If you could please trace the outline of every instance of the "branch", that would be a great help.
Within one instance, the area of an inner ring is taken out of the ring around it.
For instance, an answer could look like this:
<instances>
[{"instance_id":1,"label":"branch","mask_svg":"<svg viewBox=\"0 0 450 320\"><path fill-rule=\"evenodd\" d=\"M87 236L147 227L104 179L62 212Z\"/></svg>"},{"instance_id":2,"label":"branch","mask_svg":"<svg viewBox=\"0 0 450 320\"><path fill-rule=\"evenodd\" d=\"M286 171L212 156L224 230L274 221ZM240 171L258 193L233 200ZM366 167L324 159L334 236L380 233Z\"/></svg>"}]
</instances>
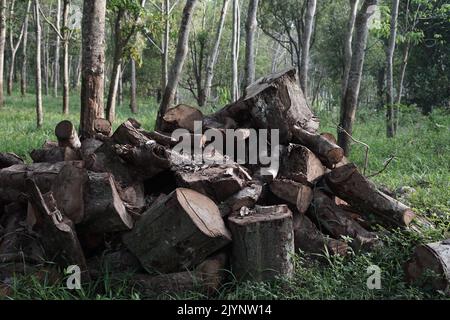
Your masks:
<instances>
[{"instance_id":1,"label":"branch","mask_svg":"<svg viewBox=\"0 0 450 320\"><path fill-rule=\"evenodd\" d=\"M360 141L356 139L351 135L343 128L339 125L335 123L336 126L340 133L341 132L342 132L347 135L350 139L356 143L363 145L365 148L365 158L364 162L363 175L365 175L366 170L368 166L368 159L370 148L370 146L365 143Z\"/></svg>"},{"instance_id":2,"label":"branch","mask_svg":"<svg viewBox=\"0 0 450 320\"><path fill-rule=\"evenodd\" d=\"M42 10L42 9L39 5L39 10L41 14L44 19L52 28L56 33L58 36L62 41L66 41L65 37L63 37L59 30L46 16Z\"/></svg>"},{"instance_id":3,"label":"branch","mask_svg":"<svg viewBox=\"0 0 450 320\"><path fill-rule=\"evenodd\" d=\"M152 42L150 43L152 44L156 47L161 54L164 54L164 50L157 45L155 41L154 41L149 33L144 31L144 34L148 41Z\"/></svg>"},{"instance_id":4,"label":"branch","mask_svg":"<svg viewBox=\"0 0 450 320\"><path fill-rule=\"evenodd\" d=\"M385 161L384 166L382 169L375 173L368 175L367 178L371 178L380 174L386 170L389 165L396 157L393 155L391 155L390 158Z\"/></svg>"}]
</instances>

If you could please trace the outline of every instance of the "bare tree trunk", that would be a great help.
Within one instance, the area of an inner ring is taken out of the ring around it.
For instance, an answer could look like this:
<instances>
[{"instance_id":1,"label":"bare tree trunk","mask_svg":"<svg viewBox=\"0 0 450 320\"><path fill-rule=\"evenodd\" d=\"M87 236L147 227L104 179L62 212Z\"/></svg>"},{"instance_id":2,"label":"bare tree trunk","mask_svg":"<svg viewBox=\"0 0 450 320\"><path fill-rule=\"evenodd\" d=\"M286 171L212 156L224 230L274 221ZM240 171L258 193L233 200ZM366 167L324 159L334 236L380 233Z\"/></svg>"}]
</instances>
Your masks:
<instances>
[{"instance_id":1,"label":"bare tree trunk","mask_svg":"<svg viewBox=\"0 0 450 320\"><path fill-rule=\"evenodd\" d=\"M161 68L161 92L164 93L168 80L168 69L169 55L170 33L170 0L163 0L163 6L165 21L164 38L163 36L162 47L163 51L161 56L162 60Z\"/></svg>"},{"instance_id":2,"label":"bare tree trunk","mask_svg":"<svg viewBox=\"0 0 450 320\"><path fill-rule=\"evenodd\" d=\"M58 90L60 71L60 44L61 40L59 35L57 33L56 37L55 46L55 54L54 75L54 96L57 97L58 95ZM61 0L57 0L57 4L56 23L56 28L61 31Z\"/></svg>"},{"instance_id":3,"label":"bare tree trunk","mask_svg":"<svg viewBox=\"0 0 450 320\"><path fill-rule=\"evenodd\" d=\"M134 59L131 59L131 71L130 90L130 107L133 114L136 114L138 111L137 107L136 94L136 63Z\"/></svg>"},{"instance_id":4,"label":"bare tree trunk","mask_svg":"<svg viewBox=\"0 0 450 320\"><path fill-rule=\"evenodd\" d=\"M217 29L216 36L213 49L207 63L204 90L204 95L205 103L210 99L212 82L214 77L214 68L218 58L220 43L222 37L224 25L228 7L229 0L224 0L218 26Z\"/></svg>"},{"instance_id":5,"label":"bare tree trunk","mask_svg":"<svg viewBox=\"0 0 450 320\"><path fill-rule=\"evenodd\" d=\"M317 0L308 0L306 13L305 18L305 23L304 30L302 38L302 52L300 70L299 78L300 82L301 89L302 89L306 100L308 101L309 92L308 91L308 76L310 56L310 46L313 29L315 12L316 12Z\"/></svg>"},{"instance_id":6,"label":"bare tree trunk","mask_svg":"<svg viewBox=\"0 0 450 320\"><path fill-rule=\"evenodd\" d=\"M26 93L27 85L27 61L28 63L27 55L28 33L28 28L29 16L31 5L31 0L28 0L27 9L25 18L24 23L24 28L22 50L22 58L21 79L21 93L22 97L24 97Z\"/></svg>"},{"instance_id":7,"label":"bare tree trunk","mask_svg":"<svg viewBox=\"0 0 450 320\"><path fill-rule=\"evenodd\" d=\"M233 0L233 23L232 56L232 100L234 101L238 100L240 95L239 88L239 80L238 69L239 55L240 33L240 13L239 0Z\"/></svg>"},{"instance_id":8,"label":"bare tree trunk","mask_svg":"<svg viewBox=\"0 0 450 320\"><path fill-rule=\"evenodd\" d=\"M394 132L396 133L398 128L399 120L399 110L401 102L403 89L403 85L406 72L406 70L408 62L410 49L410 43L411 42L407 41L406 46L404 50L401 68L400 75L397 92L396 107L395 111L394 112Z\"/></svg>"},{"instance_id":9,"label":"bare tree trunk","mask_svg":"<svg viewBox=\"0 0 450 320\"><path fill-rule=\"evenodd\" d=\"M79 88L81 84L81 79L82 61L82 48L80 45L80 50L79 54L78 63L76 71L75 88Z\"/></svg>"},{"instance_id":10,"label":"bare tree trunk","mask_svg":"<svg viewBox=\"0 0 450 320\"><path fill-rule=\"evenodd\" d=\"M247 87L255 81L255 34L257 27L257 15L259 0L250 0L248 10L246 25L246 45L245 68L245 87Z\"/></svg>"},{"instance_id":11,"label":"bare tree trunk","mask_svg":"<svg viewBox=\"0 0 450 320\"><path fill-rule=\"evenodd\" d=\"M83 47L82 68L81 103L80 126L80 132L83 139L93 137L95 133L94 123L97 118L103 118L104 114L103 109L104 77L105 49L105 28L106 0L84 0L83 10L82 31L82 43Z\"/></svg>"},{"instance_id":12,"label":"bare tree trunk","mask_svg":"<svg viewBox=\"0 0 450 320\"><path fill-rule=\"evenodd\" d=\"M68 22L68 18L70 6L70 0L64 0L63 5L63 26L64 30L63 34L64 40L63 39L64 53L64 60L63 83L63 115L69 115L69 97L70 85L69 62L69 37Z\"/></svg>"},{"instance_id":13,"label":"bare tree trunk","mask_svg":"<svg viewBox=\"0 0 450 320\"><path fill-rule=\"evenodd\" d=\"M15 2L14 0L11 2L10 11L10 24L11 24L9 36L10 38L10 54L11 56L9 74L7 88L7 94L10 95L12 94L14 77L15 63L16 54L22 40L24 29L24 25L22 25L22 27L21 32L17 41L17 43L14 43L12 25L13 27L14 12L14 8Z\"/></svg>"},{"instance_id":14,"label":"bare tree trunk","mask_svg":"<svg viewBox=\"0 0 450 320\"><path fill-rule=\"evenodd\" d=\"M188 43L192 17L194 8L197 0L187 0L183 12L179 33L177 48L175 57L164 93L157 116L156 123L157 130L161 126L162 118L166 111L171 105L177 90L178 84L186 57L188 52Z\"/></svg>"},{"instance_id":15,"label":"bare tree trunk","mask_svg":"<svg viewBox=\"0 0 450 320\"><path fill-rule=\"evenodd\" d=\"M352 58L352 42L356 16L358 8L359 0L350 0L350 14L347 26L347 32L345 41L344 52L344 72L342 80L341 92L342 100L344 96L347 88L347 86Z\"/></svg>"},{"instance_id":16,"label":"bare tree trunk","mask_svg":"<svg viewBox=\"0 0 450 320\"><path fill-rule=\"evenodd\" d=\"M118 104L120 107L123 103L123 93L124 95L123 89L124 91L123 85L123 81L124 65L121 65L120 70L120 72L118 84Z\"/></svg>"},{"instance_id":17,"label":"bare tree trunk","mask_svg":"<svg viewBox=\"0 0 450 320\"><path fill-rule=\"evenodd\" d=\"M390 35L388 47L386 49L386 64L387 74L386 78L387 86L387 98L386 121L386 133L388 138L391 138L395 136L394 125L394 108L393 75L393 58L395 49L395 45L397 29L397 18L398 14L399 0L393 0L392 3L391 13L390 30Z\"/></svg>"},{"instance_id":18,"label":"bare tree trunk","mask_svg":"<svg viewBox=\"0 0 450 320\"><path fill-rule=\"evenodd\" d=\"M49 92L49 67L50 63L49 52L49 28L47 25L47 28L44 28L44 36L43 34L44 41L43 50L44 70L43 68L44 81L45 95L48 96Z\"/></svg>"},{"instance_id":19,"label":"bare tree trunk","mask_svg":"<svg viewBox=\"0 0 450 320\"><path fill-rule=\"evenodd\" d=\"M6 38L6 0L0 0L0 109L4 104L3 87L4 65L4 57Z\"/></svg>"},{"instance_id":20,"label":"bare tree trunk","mask_svg":"<svg viewBox=\"0 0 450 320\"><path fill-rule=\"evenodd\" d=\"M36 46L36 58L35 62L36 72L36 84L35 82L36 90L36 103L37 125L38 128L42 127L43 121L42 97L41 70L41 24L40 26L39 0L35 0L35 24Z\"/></svg>"},{"instance_id":21,"label":"bare tree trunk","mask_svg":"<svg viewBox=\"0 0 450 320\"><path fill-rule=\"evenodd\" d=\"M355 25L356 34L355 35L354 50L352 56L352 61L350 69L347 87L341 107L340 116L340 122L338 132L338 141L340 146L344 149L345 155L348 155L350 151L351 138L348 136L352 134L352 129L355 117L359 94L366 48L368 33L368 21L375 11L377 6L378 0L364 0L361 8L356 18Z\"/></svg>"}]
</instances>

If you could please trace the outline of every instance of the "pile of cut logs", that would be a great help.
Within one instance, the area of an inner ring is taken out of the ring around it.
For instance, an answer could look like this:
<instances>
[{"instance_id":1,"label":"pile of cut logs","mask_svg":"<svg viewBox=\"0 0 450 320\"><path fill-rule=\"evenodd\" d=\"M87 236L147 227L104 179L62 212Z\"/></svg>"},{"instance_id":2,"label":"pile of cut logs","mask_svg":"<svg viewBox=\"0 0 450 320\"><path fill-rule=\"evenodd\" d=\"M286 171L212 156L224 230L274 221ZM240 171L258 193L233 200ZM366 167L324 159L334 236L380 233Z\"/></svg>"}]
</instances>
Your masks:
<instances>
[{"instance_id":1,"label":"pile of cut logs","mask_svg":"<svg viewBox=\"0 0 450 320\"><path fill-rule=\"evenodd\" d=\"M309 108L299 87L295 69L262 78L246 89L246 96L211 115L204 115L197 109L182 104L166 112L160 131L146 131L135 119L129 119L113 132L108 121L99 118L95 124L97 135L93 138L79 140L75 126L67 120L59 123L55 130L57 142L45 142L42 148L30 152L33 163L28 164L12 153L0 153L0 281L5 281L13 272L56 267L61 270L75 264L81 269L83 282L102 276L103 272L128 273L137 288L150 295L188 290L199 290L212 295L231 272L237 280L270 280L277 276L291 277L293 273L293 252L347 254L351 247L354 251L367 250L382 245L374 230L375 225L406 228L416 216L410 208L380 191L347 160L332 134L318 132L319 122ZM211 148L211 139L202 134L209 129L225 137L228 128L239 131L244 143L249 144L249 129L278 129L280 145L279 168L263 175L264 164L240 164L228 154ZM444 242L421 249L407 268L412 277L418 277L429 265L443 276L440 285L448 286L449 272L449 245ZM184 138L191 138L193 148L200 147L204 154L223 162L199 163L175 150L175 146ZM184 134L175 139L172 134L177 129L184 129ZM201 132L195 131L195 121L201 121Z\"/></svg>"}]
</instances>

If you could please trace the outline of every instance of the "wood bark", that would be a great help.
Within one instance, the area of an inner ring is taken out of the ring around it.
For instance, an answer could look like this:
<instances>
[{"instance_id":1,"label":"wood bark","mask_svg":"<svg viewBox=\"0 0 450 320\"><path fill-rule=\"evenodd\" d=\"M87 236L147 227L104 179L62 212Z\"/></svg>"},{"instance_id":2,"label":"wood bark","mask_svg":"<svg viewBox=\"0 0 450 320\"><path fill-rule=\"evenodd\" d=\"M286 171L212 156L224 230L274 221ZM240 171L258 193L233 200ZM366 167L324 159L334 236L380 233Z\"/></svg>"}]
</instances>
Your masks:
<instances>
[{"instance_id":1,"label":"wood bark","mask_svg":"<svg viewBox=\"0 0 450 320\"><path fill-rule=\"evenodd\" d=\"M253 208L261 197L263 192L263 188L262 184L258 183L252 183L248 186L239 191L228 198L220 204L220 209L222 217L225 217L233 213L239 212L243 208Z\"/></svg>"},{"instance_id":2,"label":"wood bark","mask_svg":"<svg viewBox=\"0 0 450 320\"><path fill-rule=\"evenodd\" d=\"M41 162L55 163L65 161L72 161L81 160L80 154L76 151L69 147L54 147L56 148L38 149L34 149L30 154L31 158L34 163L43 163Z\"/></svg>"},{"instance_id":3,"label":"wood bark","mask_svg":"<svg viewBox=\"0 0 450 320\"><path fill-rule=\"evenodd\" d=\"M232 101L236 101L240 98L239 81L238 63L239 61L240 39L240 5L239 0L233 0L233 19L232 42L232 53L231 57L232 63Z\"/></svg>"},{"instance_id":4,"label":"wood bark","mask_svg":"<svg viewBox=\"0 0 450 320\"><path fill-rule=\"evenodd\" d=\"M54 96L57 97L58 95L58 89L60 77L60 55L61 39L59 34L56 34L55 44L54 69L53 85L54 87ZM56 25L55 25L58 30L61 30L61 0L57 0L56 22Z\"/></svg>"},{"instance_id":5,"label":"wood bark","mask_svg":"<svg viewBox=\"0 0 450 320\"><path fill-rule=\"evenodd\" d=\"M411 222L415 215L413 211L405 205L378 190L375 185L365 178L358 170L354 164L348 164L333 170L325 176L325 181L328 188L337 196L347 202L358 211L367 215L374 215L380 223L402 227L407 227Z\"/></svg>"},{"instance_id":6,"label":"wood bark","mask_svg":"<svg viewBox=\"0 0 450 320\"><path fill-rule=\"evenodd\" d=\"M171 69L157 116L156 123L156 129L159 129L161 124L162 118L173 102L183 67L188 51L188 44L192 18L195 5L198 0L187 0L183 10L182 19L180 27L177 47L174 62Z\"/></svg>"},{"instance_id":7,"label":"wood bark","mask_svg":"<svg viewBox=\"0 0 450 320\"><path fill-rule=\"evenodd\" d=\"M282 150L280 166L279 177L290 179L299 182L307 182L312 183L325 173L325 167L316 155L309 149L303 146L295 144L290 144Z\"/></svg>"},{"instance_id":8,"label":"wood bark","mask_svg":"<svg viewBox=\"0 0 450 320\"><path fill-rule=\"evenodd\" d=\"M164 115L162 120L161 131L170 133L177 129L186 129L190 131L190 132L194 132L195 127L194 124L195 121L202 123L203 119L203 115L201 111L193 107L183 104L177 106L169 109Z\"/></svg>"},{"instance_id":9,"label":"wood bark","mask_svg":"<svg viewBox=\"0 0 450 320\"><path fill-rule=\"evenodd\" d=\"M311 39L313 31L315 12L316 12L317 0L307 0L307 7L305 15L304 30L302 36L302 51L300 69L299 75L300 85L303 92L306 100L308 101L309 90L308 85L309 62L310 58L310 51Z\"/></svg>"},{"instance_id":10,"label":"wood bark","mask_svg":"<svg viewBox=\"0 0 450 320\"><path fill-rule=\"evenodd\" d=\"M444 240L444 241L427 244L416 247L412 258L405 266L407 278L410 282L418 282L430 286L436 290L440 290L444 292L448 295L450 295L450 240Z\"/></svg>"},{"instance_id":11,"label":"wood bark","mask_svg":"<svg viewBox=\"0 0 450 320\"><path fill-rule=\"evenodd\" d=\"M138 113L137 98L136 92L137 88L136 81L136 63L134 59L131 59L131 65L130 94L130 108L132 113L134 114Z\"/></svg>"},{"instance_id":12,"label":"wood bark","mask_svg":"<svg viewBox=\"0 0 450 320\"><path fill-rule=\"evenodd\" d=\"M24 20L24 30L22 46L22 56L21 77L21 83L20 81L21 93L22 97L24 97L26 93L27 89L27 74L28 58L27 54L28 40L28 34L29 16L31 8L32 1L28 0L27 8L27 12L25 17Z\"/></svg>"},{"instance_id":13,"label":"wood bark","mask_svg":"<svg viewBox=\"0 0 450 320\"><path fill-rule=\"evenodd\" d=\"M348 23L347 24L347 29L344 46L344 70L341 87L341 96L343 100L347 87L352 58L352 42L355 25L356 16L358 9L359 0L349 0L350 7Z\"/></svg>"},{"instance_id":14,"label":"wood bark","mask_svg":"<svg viewBox=\"0 0 450 320\"><path fill-rule=\"evenodd\" d=\"M270 183L270 188L271 192L281 199L295 206L300 213L305 213L308 209L312 201L313 197L313 192L312 188L308 186L301 183L283 179L276 179Z\"/></svg>"},{"instance_id":15,"label":"wood bark","mask_svg":"<svg viewBox=\"0 0 450 320\"><path fill-rule=\"evenodd\" d=\"M257 26L257 14L258 10L259 0L251 0L249 3L248 8L246 24L246 41L245 64L245 88L252 84L255 80L255 37Z\"/></svg>"},{"instance_id":16,"label":"wood bark","mask_svg":"<svg viewBox=\"0 0 450 320\"><path fill-rule=\"evenodd\" d=\"M4 92L3 86L4 72L4 64L6 37L6 11L7 9L6 4L6 0L0 0L0 108L3 107L4 103L4 96L3 92Z\"/></svg>"},{"instance_id":17,"label":"wood bark","mask_svg":"<svg viewBox=\"0 0 450 320\"><path fill-rule=\"evenodd\" d=\"M105 26L106 0L84 0L83 10L82 33L82 43L83 49L82 68L81 104L80 127L80 134L83 139L94 137L95 133L94 123L96 118L103 118L104 67L105 59Z\"/></svg>"},{"instance_id":18,"label":"wood bark","mask_svg":"<svg viewBox=\"0 0 450 320\"><path fill-rule=\"evenodd\" d=\"M58 145L61 147L69 147L74 149L78 149L82 146L80 141L74 125L69 121L65 120L58 123L55 128L55 134L58 140Z\"/></svg>"},{"instance_id":19,"label":"wood bark","mask_svg":"<svg viewBox=\"0 0 450 320\"><path fill-rule=\"evenodd\" d=\"M357 15L355 22L355 38L350 70L346 89L340 111L340 120L338 132L338 140L339 144L343 149L346 156L349 156L350 150L351 138L347 135L352 135L352 129L355 118L358 101L366 48L368 33L368 25L370 17L374 14L377 6L378 0L364 0L362 6Z\"/></svg>"},{"instance_id":20,"label":"wood bark","mask_svg":"<svg viewBox=\"0 0 450 320\"><path fill-rule=\"evenodd\" d=\"M257 207L255 212L243 217L239 216L230 217L228 220L233 239L232 250L232 271L234 275L239 281L243 280L266 281L274 280L278 276L291 277L293 274L293 267L292 254L294 251L294 243L293 220L291 211L284 205L280 206L268 207Z\"/></svg>"},{"instance_id":21,"label":"wood bark","mask_svg":"<svg viewBox=\"0 0 450 320\"><path fill-rule=\"evenodd\" d=\"M222 219L218 208L214 202L207 197L193 190L179 188L167 196L160 198L153 206L143 213L132 231L124 235L123 240L130 251L134 253L148 272L157 271L166 273L180 271L194 267L203 261L208 256L223 247L231 241L231 236Z\"/></svg>"},{"instance_id":22,"label":"wood bark","mask_svg":"<svg viewBox=\"0 0 450 320\"><path fill-rule=\"evenodd\" d=\"M42 95L42 88L41 65L41 29L39 7L40 7L39 0L35 0L34 6L35 16L35 31L36 41L35 64L35 79L36 113L37 117L36 119L37 127L41 129L43 122L43 118Z\"/></svg>"}]
</instances>

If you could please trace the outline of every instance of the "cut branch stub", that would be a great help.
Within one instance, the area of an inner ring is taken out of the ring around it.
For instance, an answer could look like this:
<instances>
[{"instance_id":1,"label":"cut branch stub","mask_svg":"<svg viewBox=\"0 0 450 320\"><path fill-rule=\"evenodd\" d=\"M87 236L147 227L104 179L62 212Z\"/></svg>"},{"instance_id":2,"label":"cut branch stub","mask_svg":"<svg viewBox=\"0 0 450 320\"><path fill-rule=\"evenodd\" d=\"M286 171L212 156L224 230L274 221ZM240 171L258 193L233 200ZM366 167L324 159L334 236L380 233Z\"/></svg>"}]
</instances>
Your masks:
<instances>
[{"instance_id":1,"label":"cut branch stub","mask_svg":"<svg viewBox=\"0 0 450 320\"><path fill-rule=\"evenodd\" d=\"M334 194L348 203L353 207L363 214L372 214L376 216L380 222L391 226L406 227L411 223L415 215L413 211L407 206L378 190L374 184L361 175L355 164L348 164L333 170L325 176L325 181L327 186Z\"/></svg>"},{"instance_id":2,"label":"cut branch stub","mask_svg":"<svg viewBox=\"0 0 450 320\"><path fill-rule=\"evenodd\" d=\"M64 120L57 124L55 128L55 134L58 140L58 145L61 147L70 147L74 149L78 149L82 146L80 141L74 125L69 121L68 120Z\"/></svg>"},{"instance_id":3,"label":"cut branch stub","mask_svg":"<svg viewBox=\"0 0 450 320\"><path fill-rule=\"evenodd\" d=\"M165 273L181 271L195 266L204 261L206 257L228 244L231 240L231 236L222 219L217 205L209 198L193 190L183 188L179 188L167 196L158 199L140 218L136 223L134 229L123 236L124 242L132 253L138 258L145 269L150 272L156 271Z\"/></svg>"}]
</instances>

